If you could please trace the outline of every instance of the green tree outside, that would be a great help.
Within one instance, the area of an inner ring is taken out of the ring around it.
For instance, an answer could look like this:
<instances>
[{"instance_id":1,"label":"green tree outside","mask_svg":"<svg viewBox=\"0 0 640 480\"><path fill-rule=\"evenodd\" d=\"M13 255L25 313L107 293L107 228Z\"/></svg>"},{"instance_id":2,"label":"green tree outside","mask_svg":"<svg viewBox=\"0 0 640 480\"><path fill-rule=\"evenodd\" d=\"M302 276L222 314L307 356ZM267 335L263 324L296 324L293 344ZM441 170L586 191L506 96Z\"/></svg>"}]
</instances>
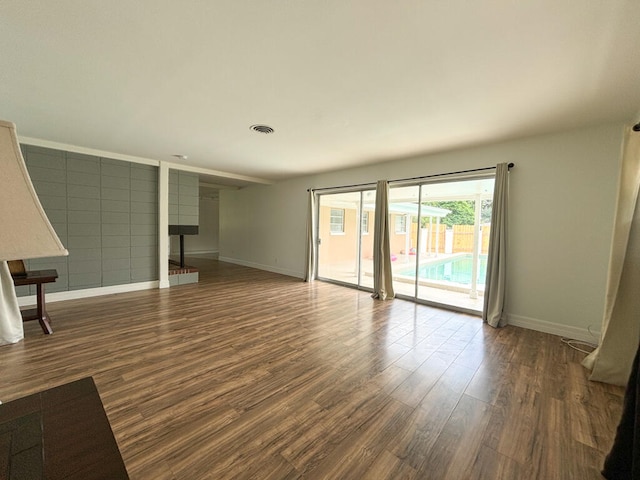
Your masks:
<instances>
[{"instance_id":1,"label":"green tree outside","mask_svg":"<svg viewBox=\"0 0 640 480\"><path fill-rule=\"evenodd\" d=\"M440 223L451 227L454 225L473 225L475 221L475 201L471 200L459 201L445 201L425 202L423 205L447 209L451 211L449 214L441 219ZM492 204L492 200L482 200L481 207L481 224L490 223L491 219ZM421 224L424 229L429 223L429 218L423 218Z\"/></svg>"}]
</instances>

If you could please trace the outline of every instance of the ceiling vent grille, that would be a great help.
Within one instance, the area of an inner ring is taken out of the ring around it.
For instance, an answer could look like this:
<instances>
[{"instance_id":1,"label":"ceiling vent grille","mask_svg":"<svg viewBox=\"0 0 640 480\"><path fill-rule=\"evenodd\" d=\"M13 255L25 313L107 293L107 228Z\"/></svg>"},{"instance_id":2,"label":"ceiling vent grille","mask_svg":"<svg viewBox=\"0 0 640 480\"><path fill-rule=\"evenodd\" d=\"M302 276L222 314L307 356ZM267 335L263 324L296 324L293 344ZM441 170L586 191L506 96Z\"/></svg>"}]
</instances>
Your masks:
<instances>
[{"instance_id":1,"label":"ceiling vent grille","mask_svg":"<svg viewBox=\"0 0 640 480\"><path fill-rule=\"evenodd\" d=\"M260 124L256 124L251 126L250 129L256 132L262 133L265 134L269 134L274 133L274 129L272 127L265 125Z\"/></svg>"}]
</instances>

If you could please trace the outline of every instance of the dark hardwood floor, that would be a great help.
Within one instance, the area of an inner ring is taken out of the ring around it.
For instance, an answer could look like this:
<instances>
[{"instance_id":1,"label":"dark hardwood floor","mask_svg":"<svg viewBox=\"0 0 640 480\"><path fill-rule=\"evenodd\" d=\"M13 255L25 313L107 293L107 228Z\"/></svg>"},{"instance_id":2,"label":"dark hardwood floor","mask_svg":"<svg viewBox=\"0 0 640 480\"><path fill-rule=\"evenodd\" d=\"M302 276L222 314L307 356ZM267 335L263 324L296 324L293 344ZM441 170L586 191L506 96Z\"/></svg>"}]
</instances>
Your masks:
<instances>
[{"instance_id":1,"label":"dark hardwood floor","mask_svg":"<svg viewBox=\"0 0 640 480\"><path fill-rule=\"evenodd\" d=\"M562 344L558 337L513 327L496 330L482 324L479 318L403 301L373 301L368 293L320 282L307 284L293 278L224 263L190 260L201 268L199 284L47 304L55 334L45 337L36 322L25 323L25 341L0 348L0 400L6 401L87 376L94 377L131 479L413 479L505 479L584 480L600 478L599 469L612 441L621 410L623 389L589 381L580 361L584 355Z\"/></svg>"}]
</instances>

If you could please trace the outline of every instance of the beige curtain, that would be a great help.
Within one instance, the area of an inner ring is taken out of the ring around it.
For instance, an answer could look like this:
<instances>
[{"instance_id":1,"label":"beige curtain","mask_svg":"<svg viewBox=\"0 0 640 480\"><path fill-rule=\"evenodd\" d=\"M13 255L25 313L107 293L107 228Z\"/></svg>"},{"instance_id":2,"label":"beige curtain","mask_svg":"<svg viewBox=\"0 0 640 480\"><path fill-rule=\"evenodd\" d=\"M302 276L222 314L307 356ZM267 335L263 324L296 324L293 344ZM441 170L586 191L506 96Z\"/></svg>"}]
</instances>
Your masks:
<instances>
[{"instance_id":1,"label":"beige curtain","mask_svg":"<svg viewBox=\"0 0 640 480\"><path fill-rule=\"evenodd\" d=\"M315 266L317 251L317 247L315 231L316 227L316 222L315 193L309 188L308 195L307 229L306 232L306 247L305 272L304 281L309 282L313 281L315 277Z\"/></svg>"},{"instance_id":2,"label":"beige curtain","mask_svg":"<svg viewBox=\"0 0 640 480\"><path fill-rule=\"evenodd\" d=\"M483 321L494 327L501 327L507 325L507 319L504 311L506 282L507 231L508 180L508 164L503 163L496 165L496 172L494 189L490 236L485 286L483 316Z\"/></svg>"},{"instance_id":3,"label":"beige curtain","mask_svg":"<svg viewBox=\"0 0 640 480\"><path fill-rule=\"evenodd\" d=\"M374 240L374 292L371 297L383 300L394 297L390 249L389 233L390 229L389 224L388 202L389 190L388 182L384 180L377 181L376 195Z\"/></svg>"},{"instance_id":4,"label":"beige curtain","mask_svg":"<svg viewBox=\"0 0 640 480\"><path fill-rule=\"evenodd\" d=\"M604 314L599 347L584 359L583 365L593 371L589 379L619 385L625 385L630 375L633 360L640 338L640 209L638 192L640 185L640 133L627 128L625 132L616 209L607 283Z\"/></svg>"},{"instance_id":5,"label":"beige curtain","mask_svg":"<svg viewBox=\"0 0 640 480\"><path fill-rule=\"evenodd\" d=\"M19 341L24 337L23 330L23 323L11 275L6 261L0 261L0 345L15 343Z\"/></svg>"}]
</instances>

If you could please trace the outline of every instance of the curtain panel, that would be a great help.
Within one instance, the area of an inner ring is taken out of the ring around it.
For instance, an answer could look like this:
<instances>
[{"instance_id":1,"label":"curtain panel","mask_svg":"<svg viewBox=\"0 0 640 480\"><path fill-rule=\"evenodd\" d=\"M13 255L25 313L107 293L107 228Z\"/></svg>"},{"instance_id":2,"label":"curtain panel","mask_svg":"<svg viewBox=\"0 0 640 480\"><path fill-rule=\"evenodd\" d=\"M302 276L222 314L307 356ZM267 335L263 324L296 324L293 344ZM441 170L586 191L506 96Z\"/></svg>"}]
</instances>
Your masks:
<instances>
[{"instance_id":1,"label":"curtain panel","mask_svg":"<svg viewBox=\"0 0 640 480\"><path fill-rule=\"evenodd\" d=\"M638 205L640 181L640 134L627 126L624 137L618 191L605 300L605 305L599 346L584 359L583 365L593 371L589 379L619 385L625 385L630 374L635 352L640 338L640 296L637 291L640 284L640 205Z\"/></svg>"},{"instance_id":2,"label":"curtain panel","mask_svg":"<svg viewBox=\"0 0 640 480\"><path fill-rule=\"evenodd\" d=\"M390 225L388 204L389 188L388 181L384 180L378 180L376 190L375 217L373 261L374 291L371 297L382 300L393 298L395 294L393 289L392 272L389 235Z\"/></svg>"},{"instance_id":3,"label":"curtain panel","mask_svg":"<svg viewBox=\"0 0 640 480\"><path fill-rule=\"evenodd\" d=\"M632 370L626 388L621 418L618 425L613 445L604 462L602 474L607 480L629 480L640 479L640 347L639 347L632 365Z\"/></svg>"},{"instance_id":4,"label":"curtain panel","mask_svg":"<svg viewBox=\"0 0 640 480\"><path fill-rule=\"evenodd\" d=\"M501 327L507 325L507 317L504 311L506 287L507 228L508 182L509 168L507 162L496 165L496 170L491 221L491 231L488 249L487 269L486 273L483 314L483 321L494 327Z\"/></svg>"},{"instance_id":5,"label":"curtain panel","mask_svg":"<svg viewBox=\"0 0 640 480\"><path fill-rule=\"evenodd\" d=\"M23 322L18 303L12 278L6 261L0 261L0 345L15 343L23 339L24 335L23 328Z\"/></svg>"},{"instance_id":6,"label":"curtain panel","mask_svg":"<svg viewBox=\"0 0 640 480\"><path fill-rule=\"evenodd\" d=\"M315 231L316 227L316 221L315 192L311 189L308 190L308 204L306 236L306 247L305 270L304 282L312 282L315 278L315 271L317 250L316 235Z\"/></svg>"}]
</instances>

